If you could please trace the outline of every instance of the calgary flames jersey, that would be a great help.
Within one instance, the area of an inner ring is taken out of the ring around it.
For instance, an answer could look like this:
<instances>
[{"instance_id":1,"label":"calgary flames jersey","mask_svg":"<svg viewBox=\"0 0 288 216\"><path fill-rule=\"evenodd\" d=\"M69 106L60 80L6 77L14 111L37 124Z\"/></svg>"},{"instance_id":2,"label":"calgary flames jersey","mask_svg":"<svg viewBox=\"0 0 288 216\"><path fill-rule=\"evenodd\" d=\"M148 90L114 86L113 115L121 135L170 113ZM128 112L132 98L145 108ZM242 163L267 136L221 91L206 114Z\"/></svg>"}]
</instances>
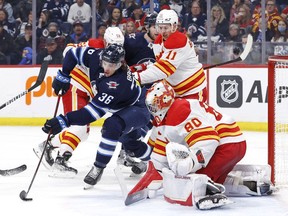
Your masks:
<instances>
[{"instance_id":1,"label":"calgary flames jersey","mask_svg":"<svg viewBox=\"0 0 288 216\"><path fill-rule=\"evenodd\" d=\"M218 112L213 108L207 105L206 103L188 99L177 98L166 114L166 116L160 125L154 130L153 129L148 143L154 147L153 152L151 156L153 160L162 163L167 163L165 147L169 142L173 142L185 145L190 149L194 158L195 165L194 166L195 171L207 165L213 155L216 148L220 145L235 143L238 143L244 140L243 134L235 121L229 116L224 115Z\"/></svg>"},{"instance_id":2,"label":"calgary flames jersey","mask_svg":"<svg viewBox=\"0 0 288 216\"><path fill-rule=\"evenodd\" d=\"M188 39L186 35L177 31L172 33L166 41L163 41L162 36L159 34L154 43L153 47L154 53L156 57L156 62L150 66L144 71L139 73L138 76L139 81L143 84L151 83L160 80L165 79L173 88L177 96L181 97L201 92L207 85L206 75L205 74L201 63L199 63L197 55L194 48L194 44Z\"/></svg>"}]
</instances>

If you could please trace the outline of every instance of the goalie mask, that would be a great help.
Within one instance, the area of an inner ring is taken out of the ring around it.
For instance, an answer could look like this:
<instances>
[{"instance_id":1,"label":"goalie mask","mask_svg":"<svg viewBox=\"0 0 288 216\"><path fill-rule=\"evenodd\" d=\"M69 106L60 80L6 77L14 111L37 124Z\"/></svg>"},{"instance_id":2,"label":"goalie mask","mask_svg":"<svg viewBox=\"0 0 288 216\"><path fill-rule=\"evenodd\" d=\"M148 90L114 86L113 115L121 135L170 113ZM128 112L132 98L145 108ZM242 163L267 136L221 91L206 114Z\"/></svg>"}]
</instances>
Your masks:
<instances>
[{"instance_id":1,"label":"goalie mask","mask_svg":"<svg viewBox=\"0 0 288 216\"><path fill-rule=\"evenodd\" d=\"M174 101L175 95L175 93L173 89L167 82L163 81L157 83L154 83L152 86L147 92L145 103L149 111L154 117L158 125L159 124L160 124L164 118L167 112Z\"/></svg>"}]
</instances>

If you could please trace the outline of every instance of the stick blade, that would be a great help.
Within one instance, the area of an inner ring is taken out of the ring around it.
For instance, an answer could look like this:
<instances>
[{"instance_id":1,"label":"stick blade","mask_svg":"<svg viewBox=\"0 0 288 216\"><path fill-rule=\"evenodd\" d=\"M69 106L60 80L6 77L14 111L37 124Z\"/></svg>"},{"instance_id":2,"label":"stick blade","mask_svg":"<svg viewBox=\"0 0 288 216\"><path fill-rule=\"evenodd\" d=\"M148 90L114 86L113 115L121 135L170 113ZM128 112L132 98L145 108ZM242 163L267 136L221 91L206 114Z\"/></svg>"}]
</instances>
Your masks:
<instances>
[{"instance_id":1,"label":"stick blade","mask_svg":"<svg viewBox=\"0 0 288 216\"><path fill-rule=\"evenodd\" d=\"M0 175L3 176L10 176L18 174L26 170L27 168L28 167L24 164L20 166L12 169L2 170L0 170Z\"/></svg>"},{"instance_id":2,"label":"stick blade","mask_svg":"<svg viewBox=\"0 0 288 216\"><path fill-rule=\"evenodd\" d=\"M125 200L125 205L127 206L140 201L148 198L148 189L146 188L143 190L141 190L131 194L128 194L126 199Z\"/></svg>"},{"instance_id":3,"label":"stick blade","mask_svg":"<svg viewBox=\"0 0 288 216\"><path fill-rule=\"evenodd\" d=\"M244 61L250 52L253 44L253 38L251 34L249 34L247 38L247 42L244 50L240 56L241 60Z\"/></svg>"},{"instance_id":4,"label":"stick blade","mask_svg":"<svg viewBox=\"0 0 288 216\"><path fill-rule=\"evenodd\" d=\"M23 191L20 192L19 197L22 199L20 200L26 201L30 201L34 200L31 198L27 198L27 192L23 190Z\"/></svg>"}]
</instances>

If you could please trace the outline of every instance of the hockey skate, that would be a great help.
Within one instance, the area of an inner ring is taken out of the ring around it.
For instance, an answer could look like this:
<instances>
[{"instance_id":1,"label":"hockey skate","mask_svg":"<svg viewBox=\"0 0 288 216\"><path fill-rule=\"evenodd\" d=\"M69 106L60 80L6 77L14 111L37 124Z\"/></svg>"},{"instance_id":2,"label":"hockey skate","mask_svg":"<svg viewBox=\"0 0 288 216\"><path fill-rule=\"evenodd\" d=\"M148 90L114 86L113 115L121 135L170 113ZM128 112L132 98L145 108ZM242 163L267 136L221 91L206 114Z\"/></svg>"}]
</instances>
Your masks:
<instances>
[{"instance_id":1,"label":"hockey skate","mask_svg":"<svg viewBox=\"0 0 288 216\"><path fill-rule=\"evenodd\" d=\"M147 169L147 164L145 162L141 161L138 162L133 159L130 155L125 152L126 151L122 149L119 154L117 160L117 164L119 165L123 165L127 167L132 167L131 170L134 174L138 175L144 173Z\"/></svg>"},{"instance_id":2,"label":"hockey skate","mask_svg":"<svg viewBox=\"0 0 288 216\"><path fill-rule=\"evenodd\" d=\"M52 166L52 173L50 176L50 177L67 178L72 178L76 176L78 172L75 168L67 166L67 162L72 155L70 152L66 151L67 152L64 152L63 156L60 156L58 151L58 156L57 156L53 165Z\"/></svg>"},{"instance_id":3,"label":"hockey skate","mask_svg":"<svg viewBox=\"0 0 288 216\"><path fill-rule=\"evenodd\" d=\"M196 207L201 210L206 210L216 208L229 204L234 203L228 199L225 194L219 193L217 193L213 195L208 195L203 198L199 199L196 203Z\"/></svg>"},{"instance_id":4,"label":"hockey skate","mask_svg":"<svg viewBox=\"0 0 288 216\"><path fill-rule=\"evenodd\" d=\"M84 190L90 189L100 181L104 170L104 168L99 168L94 165L93 165L91 169L87 175L85 176L84 181L87 184L84 186Z\"/></svg>"},{"instance_id":5,"label":"hockey skate","mask_svg":"<svg viewBox=\"0 0 288 216\"><path fill-rule=\"evenodd\" d=\"M53 147L51 143L51 139L49 139L47 143L47 145L45 149L44 155L44 159L41 161L44 166L49 170L50 170L54 162L54 160L52 156L52 153L55 148ZM43 141L35 147L33 149L34 152L39 159L40 159L44 149L46 141Z\"/></svg>"}]
</instances>

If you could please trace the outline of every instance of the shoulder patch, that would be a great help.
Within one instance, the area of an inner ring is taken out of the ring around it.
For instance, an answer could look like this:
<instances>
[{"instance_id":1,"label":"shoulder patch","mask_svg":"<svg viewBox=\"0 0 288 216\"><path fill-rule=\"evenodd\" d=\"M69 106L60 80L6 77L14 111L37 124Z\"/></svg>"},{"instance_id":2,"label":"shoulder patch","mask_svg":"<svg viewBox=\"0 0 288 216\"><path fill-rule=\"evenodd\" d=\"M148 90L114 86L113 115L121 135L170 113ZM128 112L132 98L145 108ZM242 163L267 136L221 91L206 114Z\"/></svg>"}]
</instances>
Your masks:
<instances>
[{"instance_id":1,"label":"shoulder patch","mask_svg":"<svg viewBox=\"0 0 288 216\"><path fill-rule=\"evenodd\" d=\"M175 49L183 47L186 45L188 39L186 35L180 32L176 31L175 33L171 34L169 38L164 42L164 47L168 49Z\"/></svg>"},{"instance_id":2,"label":"shoulder patch","mask_svg":"<svg viewBox=\"0 0 288 216\"><path fill-rule=\"evenodd\" d=\"M187 118L191 112L190 105L188 101L184 99L178 98L177 98L172 105L168 111L167 115L165 119L165 124L167 125L171 125L173 126L178 125L187 119Z\"/></svg>"}]
</instances>

